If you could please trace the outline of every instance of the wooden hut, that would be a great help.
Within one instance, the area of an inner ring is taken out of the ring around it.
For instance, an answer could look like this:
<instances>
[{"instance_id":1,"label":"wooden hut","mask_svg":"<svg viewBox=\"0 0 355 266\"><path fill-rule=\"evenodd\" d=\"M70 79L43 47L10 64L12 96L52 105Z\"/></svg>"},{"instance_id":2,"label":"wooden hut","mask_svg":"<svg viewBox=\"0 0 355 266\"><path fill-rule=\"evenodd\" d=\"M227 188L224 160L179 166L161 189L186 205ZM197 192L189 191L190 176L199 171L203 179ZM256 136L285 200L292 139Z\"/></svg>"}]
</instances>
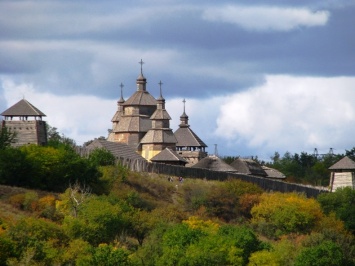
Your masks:
<instances>
[{"instance_id":1,"label":"wooden hut","mask_svg":"<svg viewBox=\"0 0 355 266\"><path fill-rule=\"evenodd\" d=\"M212 155L207 157L206 157L201 160L197 163L190 167L195 168L201 168L210 170L214 171L231 172L237 173L236 172L238 171L218 157L214 155Z\"/></svg>"},{"instance_id":2,"label":"wooden hut","mask_svg":"<svg viewBox=\"0 0 355 266\"><path fill-rule=\"evenodd\" d=\"M170 148L166 148L158 154L156 155L152 158L151 159L152 162L168 164L172 165L176 165L185 166L187 162L187 161L173 150Z\"/></svg>"},{"instance_id":3,"label":"wooden hut","mask_svg":"<svg viewBox=\"0 0 355 266\"><path fill-rule=\"evenodd\" d=\"M238 158L232 162L231 165L234 168L240 173L249 175L253 175L258 176L267 177L267 174L258 163L251 159L248 159Z\"/></svg>"},{"instance_id":4,"label":"wooden hut","mask_svg":"<svg viewBox=\"0 0 355 266\"><path fill-rule=\"evenodd\" d=\"M355 162L348 157L346 156L340 160L329 168L330 171L331 169L330 180L330 191L333 192L338 188L343 187L351 187L353 190L355 187Z\"/></svg>"},{"instance_id":5,"label":"wooden hut","mask_svg":"<svg viewBox=\"0 0 355 266\"><path fill-rule=\"evenodd\" d=\"M265 166L261 166L264 171L266 172L267 176L266 176L267 178L276 179L285 179L286 177L283 173L273 168L272 168Z\"/></svg>"}]
</instances>

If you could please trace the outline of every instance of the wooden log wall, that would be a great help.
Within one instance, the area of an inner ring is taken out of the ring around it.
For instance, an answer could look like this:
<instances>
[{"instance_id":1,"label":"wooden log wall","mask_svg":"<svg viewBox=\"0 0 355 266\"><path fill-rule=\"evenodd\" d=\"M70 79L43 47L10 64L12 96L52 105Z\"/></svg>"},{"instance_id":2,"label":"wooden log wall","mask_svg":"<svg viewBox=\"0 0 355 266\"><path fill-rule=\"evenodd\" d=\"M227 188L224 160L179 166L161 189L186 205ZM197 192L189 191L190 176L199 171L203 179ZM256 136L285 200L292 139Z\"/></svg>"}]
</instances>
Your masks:
<instances>
[{"instance_id":1,"label":"wooden log wall","mask_svg":"<svg viewBox=\"0 0 355 266\"><path fill-rule=\"evenodd\" d=\"M256 184L266 191L274 191L286 193L289 192L293 192L304 193L308 197L317 197L321 193L325 193L329 192L327 188L323 187L317 187L306 185L292 183L288 183L283 181L272 179L249 175L207 170L209 169L195 168L155 163L139 160L132 160L125 158L118 158L118 161L132 171L154 173L169 176L180 176L184 178L198 178L203 179L224 181L233 178Z\"/></svg>"}]
</instances>

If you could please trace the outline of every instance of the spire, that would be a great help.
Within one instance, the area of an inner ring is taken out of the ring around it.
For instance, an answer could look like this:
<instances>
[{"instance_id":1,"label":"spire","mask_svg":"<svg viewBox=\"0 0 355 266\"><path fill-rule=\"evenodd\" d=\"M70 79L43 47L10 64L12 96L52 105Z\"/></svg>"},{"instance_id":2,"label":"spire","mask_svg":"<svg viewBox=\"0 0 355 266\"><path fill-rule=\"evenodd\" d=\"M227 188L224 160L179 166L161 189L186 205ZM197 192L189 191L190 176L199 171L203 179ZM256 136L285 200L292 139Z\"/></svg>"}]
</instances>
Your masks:
<instances>
[{"instance_id":1,"label":"spire","mask_svg":"<svg viewBox=\"0 0 355 266\"><path fill-rule=\"evenodd\" d=\"M140 60L142 61L138 62L141 66L141 74L143 77L143 72L142 67L144 63L142 59Z\"/></svg>"},{"instance_id":2,"label":"spire","mask_svg":"<svg viewBox=\"0 0 355 266\"><path fill-rule=\"evenodd\" d=\"M180 117L180 122L181 122L179 126L182 127L189 127L188 122L188 117L185 112L185 105L186 101L187 100L183 99L183 113Z\"/></svg>"},{"instance_id":3,"label":"spire","mask_svg":"<svg viewBox=\"0 0 355 266\"><path fill-rule=\"evenodd\" d=\"M157 106L158 109L165 109L165 100L162 95L162 84L163 84L161 80L160 80L159 84L158 82L160 89L160 95L158 99L157 100L158 103Z\"/></svg>"},{"instance_id":4,"label":"spire","mask_svg":"<svg viewBox=\"0 0 355 266\"><path fill-rule=\"evenodd\" d=\"M125 101L123 97L123 88L124 86L122 82L121 82L120 86L121 90L120 93L121 91L120 99L118 101L119 104L122 103L126 102Z\"/></svg>"},{"instance_id":5,"label":"spire","mask_svg":"<svg viewBox=\"0 0 355 266\"><path fill-rule=\"evenodd\" d=\"M142 61L138 62L141 66L140 71L140 73L138 77L136 82L137 86L137 91L146 91L146 79L143 74L143 69L142 67L144 63L142 59L140 60Z\"/></svg>"},{"instance_id":6,"label":"spire","mask_svg":"<svg viewBox=\"0 0 355 266\"><path fill-rule=\"evenodd\" d=\"M159 100L160 99L164 99L162 95L162 86L163 82L162 84L161 79L159 83L158 82L160 89L160 95L158 99Z\"/></svg>"}]
</instances>

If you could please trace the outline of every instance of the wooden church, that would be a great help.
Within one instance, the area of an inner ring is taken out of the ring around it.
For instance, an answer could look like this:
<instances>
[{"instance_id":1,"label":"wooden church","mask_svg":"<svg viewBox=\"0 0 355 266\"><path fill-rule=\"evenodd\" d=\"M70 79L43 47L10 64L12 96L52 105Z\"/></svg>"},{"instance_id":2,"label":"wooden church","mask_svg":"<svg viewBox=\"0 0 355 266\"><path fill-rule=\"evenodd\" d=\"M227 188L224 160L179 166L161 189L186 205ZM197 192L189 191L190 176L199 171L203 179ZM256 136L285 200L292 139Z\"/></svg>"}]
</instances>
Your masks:
<instances>
[{"instance_id":1,"label":"wooden church","mask_svg":"<svg viewBox=\"0 0 355 266\"><path fill-rule=\"evenodd\" d=\"M143 74L142 66L143 62L141 59L141 71L136 81L137 88L133 95L126 100L124 100L122 92L123 85L121 83L121 96L117 103L118 108L112 119L112 130L109 135L107 140L113 142L124 143L130 146L148 161L160 162L174 164L190 166L208 155L204 149L208 146L189 128L187 115L185 113L185 105L181 121L180 128L174 133L170 127L170 122L171 118L165 107L165 100L162 94L162 81L158 83L160 87L160 96L156 99L147 91L147 81ZM168 155L169 158L164 158Z\"/></svg>"}]
</instances>

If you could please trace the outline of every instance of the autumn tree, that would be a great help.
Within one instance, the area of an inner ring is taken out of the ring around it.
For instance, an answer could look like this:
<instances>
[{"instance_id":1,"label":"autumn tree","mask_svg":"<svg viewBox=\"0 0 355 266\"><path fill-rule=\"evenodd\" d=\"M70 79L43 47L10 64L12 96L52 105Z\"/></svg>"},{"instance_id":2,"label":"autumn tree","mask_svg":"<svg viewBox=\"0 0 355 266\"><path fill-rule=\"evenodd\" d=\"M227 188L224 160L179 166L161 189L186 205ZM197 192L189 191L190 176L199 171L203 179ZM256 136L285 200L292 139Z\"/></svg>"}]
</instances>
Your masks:
<instances>
[{"instance_id":1,"label":"autumn tree","mask_svg":"<svg viewBox=\"0 0 355 266\"><path fill-rule=\"evenodd\" d=\"M323 215L320 205L315 199L309 199L302 195L294 193L263 193L260 198L260 203L254 206L251 211L252 219L252 223L265 234L272 237L277 237L283 234L294 233L301 233L310 232L317 224Z\"/></svg>"},{"instance_id":2,"label":"autumn tree","mask_svg":"<svg viewBox=\"0 0 355 266\"><path fill-rule=\"evenodd\" d=\"M350 187L338 188L334 193L324 193L320 194L317 198L323 210L326 214L335 213L336 217L344 221L345 227L349 230L354 233L355 231L355 191Z\"/></svg>"}]
</instances>

